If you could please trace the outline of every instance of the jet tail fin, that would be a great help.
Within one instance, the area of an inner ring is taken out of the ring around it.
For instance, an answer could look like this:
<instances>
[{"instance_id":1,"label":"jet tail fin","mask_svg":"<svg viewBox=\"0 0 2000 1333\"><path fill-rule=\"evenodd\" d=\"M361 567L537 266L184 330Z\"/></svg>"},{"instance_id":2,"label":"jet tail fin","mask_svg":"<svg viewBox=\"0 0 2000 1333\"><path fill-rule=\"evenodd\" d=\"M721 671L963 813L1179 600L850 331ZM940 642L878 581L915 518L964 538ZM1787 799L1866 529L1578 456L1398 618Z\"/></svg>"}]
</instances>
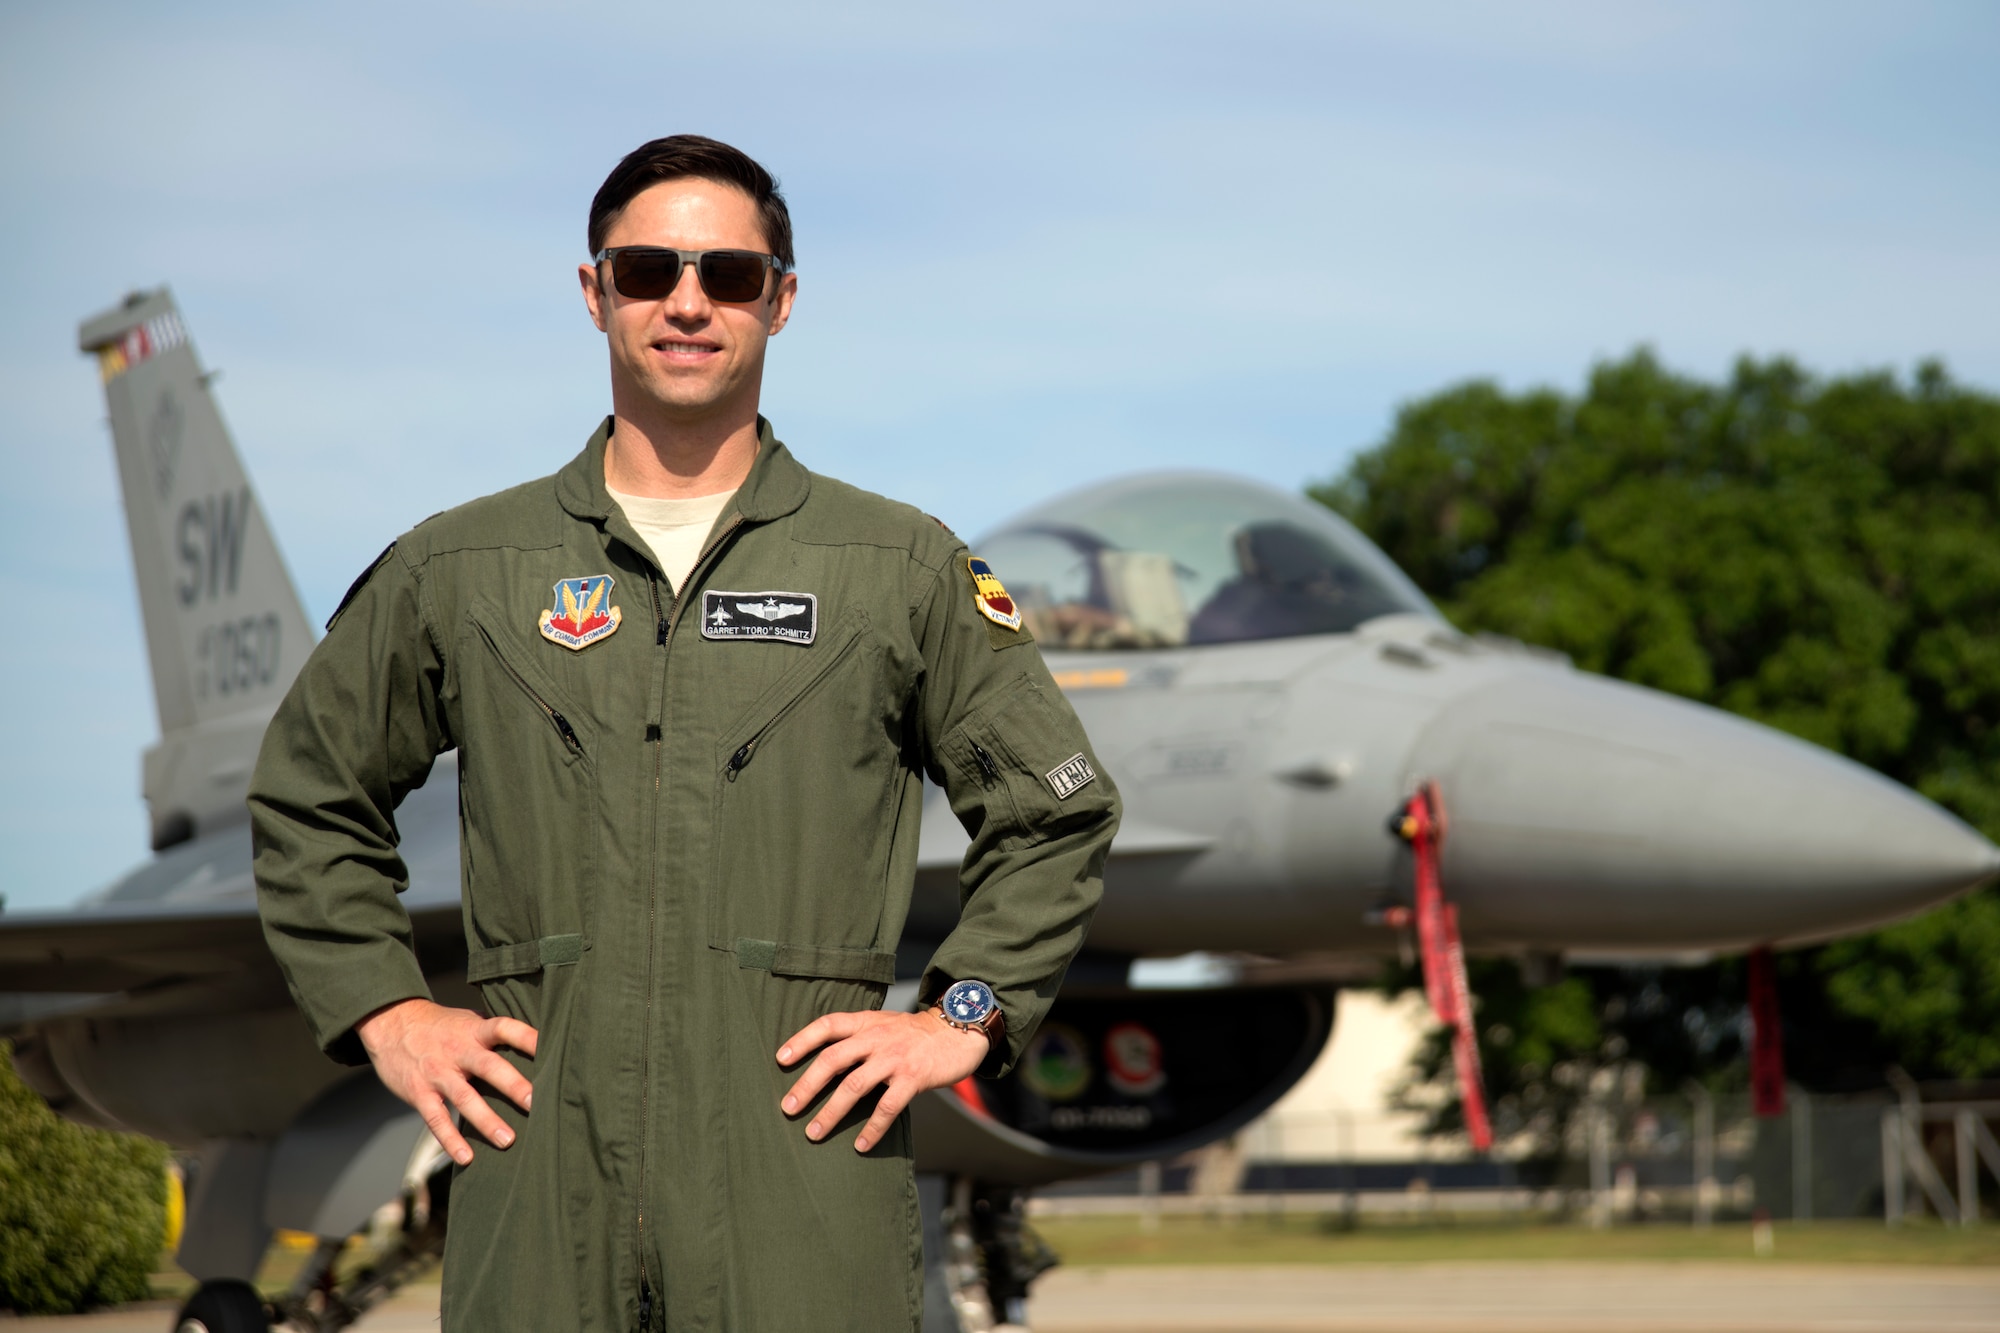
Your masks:
<instances>
[{"instance_id":1,"label":"jet tail fin","mask_svg":"<svg viewBox=\"0 0 2000 1333\"><path fill-rule=\"evenodd\" d=\"M143 782L156 850L245 817L243 799L263 728L313 645L314 635L212 395L171 294L166 288L130 294L120 305L81 324L79 350L96 355L105 386L162 736L143 758Z\"/></svg>"}]
</instances>

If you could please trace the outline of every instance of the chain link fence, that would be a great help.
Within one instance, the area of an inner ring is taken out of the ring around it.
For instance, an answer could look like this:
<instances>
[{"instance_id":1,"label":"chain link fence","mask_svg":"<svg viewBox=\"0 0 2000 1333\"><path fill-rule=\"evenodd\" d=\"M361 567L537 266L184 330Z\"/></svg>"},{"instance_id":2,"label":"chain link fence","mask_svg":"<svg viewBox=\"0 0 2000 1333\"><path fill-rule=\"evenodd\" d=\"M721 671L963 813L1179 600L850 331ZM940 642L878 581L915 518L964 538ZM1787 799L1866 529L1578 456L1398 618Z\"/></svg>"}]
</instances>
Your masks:
<instances>
[{"instance_id":1,"label":"chain link fence","mask_svg":"<svg viewBox=\"0 0 2000 1333\"><path fill-rule=\"evenodd\" d=\"M1563 1216L1603 1227L1642 1222L1702 1225L1762 1216L1775 1220L1878 1218L1893 1226L1926 1213L1953 1225L1975 1225L2000 1213L2000 1097L1967 1096L1987 1089L1908 1084L1875 1093L1828 1096L1791 1088L1782 1116L1754 1117L1748 1096L1714 1096L1694 1087L1681 1095L1587 1100L1563 1127L1556 1151L1527 1156L1503 1141L1483 1159L1447 1139L1405 1142L1407 1151L1385 1156L1366 1112L1316 1111L1257 1121L1234 1139L1178 1158L1041 1192L1033 1210L1044 1215L1104 1212L1310 1212L1373 1215L1479 1214L1544 1219ZM1373 1141L1374 1155L1355 1154L1347 1145Z\"/></svg>"}]
</instances>

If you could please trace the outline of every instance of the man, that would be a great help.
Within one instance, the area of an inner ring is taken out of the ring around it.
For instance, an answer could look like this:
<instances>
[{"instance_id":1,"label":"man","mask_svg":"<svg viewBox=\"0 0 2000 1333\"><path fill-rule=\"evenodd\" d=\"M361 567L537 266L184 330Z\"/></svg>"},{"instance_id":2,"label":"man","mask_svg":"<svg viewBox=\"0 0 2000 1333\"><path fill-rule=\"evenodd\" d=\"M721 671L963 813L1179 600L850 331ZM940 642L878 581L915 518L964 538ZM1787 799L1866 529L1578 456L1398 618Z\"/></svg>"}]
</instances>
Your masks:
<instances>
[{"instance_id":1,"label":"man","mask_svg":"<svg viewBox=\"0 0 2000 1333\"><path fill-rule=\"evenodd\" d=\"M786 325L796 293L788 212L769 173L726 144L678 135L642 146L617 166L592 202L582 297L610 352L613 413L560 473L434 517L398 540L351 591L270 727L251 789L257 876L266 933L318 1041L339 1060L371 1060L386 1085L415 1106L456 1161L442 1315L451 1330L911 1329L920 1319L920 1238L906 1106L919 1093L1009 1067L1040 1020L1088 926L1118 799L998 582L940 525L908 508L805 471L758 413L766 343ZM433 1004L412 953L392 811L450 748L458 751L468 971L492 1017ZM921 977L920 1003L949 998L951 1012L881 1013L914 877L923 772L943 788L968 832L962 918Z\"/></svg>"}]
</instances>

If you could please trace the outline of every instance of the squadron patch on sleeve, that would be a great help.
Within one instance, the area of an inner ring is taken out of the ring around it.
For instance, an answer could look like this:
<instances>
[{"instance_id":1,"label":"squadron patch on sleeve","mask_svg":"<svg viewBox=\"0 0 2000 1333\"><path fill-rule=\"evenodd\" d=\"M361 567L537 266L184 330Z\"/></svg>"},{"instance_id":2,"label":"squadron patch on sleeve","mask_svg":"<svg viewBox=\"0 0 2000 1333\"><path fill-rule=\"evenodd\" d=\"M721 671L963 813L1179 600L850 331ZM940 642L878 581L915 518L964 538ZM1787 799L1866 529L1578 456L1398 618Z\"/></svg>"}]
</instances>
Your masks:
<instances>
[{"instance_id":1,"label":"squadron patch on sleeve","mask_svg":"<svg viewBox=\"0 0 2000 1333\"><path fill-rule=\"evenodd\" d=\"M781 591L747 592L703 590L701 636L713 640L772 640L808 645L815 640L817 624L817 599L815 594Z\"/></svg>"},{"instance_id":2,"label":"squadron patch on sleeve","mask_svg":"<svg viewBox=\"0 0 2000 1333\"><path fill-rule=\"evenodd\" d=\"M1017 633L1023 624L1021 612L987 562L979 557L967 555L967 562L974 586L976 606L990 622Z\"/></svg>"},{"instance_id":3,"label":"squadron patch on sleeve","mask_svg":"<svg viewBox=\"0 0 2000 1333\"><path fill-rule=\"evenodd\" d=\"M614 633L622 622L622 610L610 604L610 596L615 580L606 574L563 579L554 586L554 608L541 611L538 624L543 637L573 651L578 651Z\"/></svg>"},{"instance_id":4,"label":"squadron patch on sleeve","mask_svg":"<svg viewBox=\"0 0 2000 1333\"><path fill-rule=\"evenodd\" d=\"M391 542L352 583L336 608L325 624L325 630L329 632L375 574L388 560L394 552L396 543Z\"/></svg>"}]
</instances>

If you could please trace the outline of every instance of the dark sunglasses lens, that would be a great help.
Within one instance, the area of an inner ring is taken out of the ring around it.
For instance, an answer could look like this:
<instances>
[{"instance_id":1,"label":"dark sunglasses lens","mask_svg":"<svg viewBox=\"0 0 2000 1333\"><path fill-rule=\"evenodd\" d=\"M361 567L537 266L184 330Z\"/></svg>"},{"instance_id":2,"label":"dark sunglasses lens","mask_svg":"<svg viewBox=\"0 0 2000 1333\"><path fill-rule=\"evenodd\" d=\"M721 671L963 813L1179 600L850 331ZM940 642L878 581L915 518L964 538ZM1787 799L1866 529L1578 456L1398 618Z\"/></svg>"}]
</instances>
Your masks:
<instances>
[{"instance_id":1,"label":"dark sunglasses lens","mask_svg":"<svg viewBox=\"0 0 2000 1333\"><path fill-rule=\"evenodd\" d=\"M763 293L765 264L762 256L752 252L730 251L709 251L704 254L700 262L700 275L704 289L711 299L726 302L747 302L757 300Z\"/></svg>"},{"instance_id":2,"label":"dark sunglasses lens","mask_svg":"<svg viewBox=\"0 0 2000 1333\"><path fill-rule=\"evenodd\" d=\"M681 260L673 250L651 249L624 250L614 255L612 261L613 280L618 293L629 299L647 300L663 298L673 291L680 277Z\"/></svg>"}]
</instances>

